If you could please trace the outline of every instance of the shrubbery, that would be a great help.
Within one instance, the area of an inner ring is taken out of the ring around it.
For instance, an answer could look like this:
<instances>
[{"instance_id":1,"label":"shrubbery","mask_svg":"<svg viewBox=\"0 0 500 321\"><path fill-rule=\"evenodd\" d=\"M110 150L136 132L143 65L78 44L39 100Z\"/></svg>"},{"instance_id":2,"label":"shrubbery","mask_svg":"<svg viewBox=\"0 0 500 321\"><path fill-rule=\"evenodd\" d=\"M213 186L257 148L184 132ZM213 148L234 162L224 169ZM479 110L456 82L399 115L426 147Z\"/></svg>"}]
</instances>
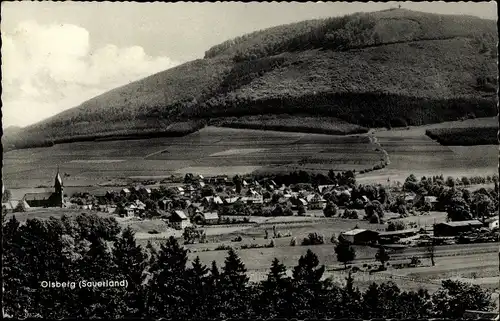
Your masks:
<instances>
[{"instance_id":1,"label":"shrubbery","mask_svg":"<svg viewBox=\"0 0 500 321\"><path fill-rule=\"evenodd\" d=\"M309 233L308 237L307 237L303 239L302 244L303 246L312 245L319 245L324 244L324 237L321 235L317 233Z\"/></svg>"}]
</instances>

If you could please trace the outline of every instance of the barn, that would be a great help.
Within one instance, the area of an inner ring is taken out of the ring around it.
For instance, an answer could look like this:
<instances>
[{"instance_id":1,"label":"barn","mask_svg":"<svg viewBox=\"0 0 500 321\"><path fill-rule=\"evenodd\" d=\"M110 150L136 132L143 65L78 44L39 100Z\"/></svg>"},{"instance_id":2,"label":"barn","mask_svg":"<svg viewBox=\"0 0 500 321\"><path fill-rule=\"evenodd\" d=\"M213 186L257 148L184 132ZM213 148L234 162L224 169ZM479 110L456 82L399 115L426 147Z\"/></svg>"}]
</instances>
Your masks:
<instances>
[{"instance_id":1,"label":"barn","mask_svg":"<svg viewBox=\"0 0 500 321\"><path fill-rule=\"evenodd\" d=\"M354 229L349 231L340 233L340 237L346 241L352 244L362 245L367 244L374 243L377 241L379 232L363 229Z\"/></svg>"},{"instance_id":2,"label":"barn","mask_svg":"<svg viewBox=\"0 0 500 321\"><path fill-rule=\"evenodd\" d=\"M406 238L411 237L417 235L418 231L418 229L414 228L410 229L400 230L395 231L391 231L381 232L379 235L379 243L382 244L389 244L394 243L403 238Z\"/></svg>"},{"instance_id":3,"label":"barn","mask_svg":"<svg viewBox=\"0 0 500 321\"><path fill-rule=\"evenodd\" d=\"M461 221L449 222L439 223L434 225L434 236L438 237L443 236L456 236L460 233L464 232L468 232L483 227L483 223L477 220L468 220L466 221Z\"/></svg>"}]
</instances>

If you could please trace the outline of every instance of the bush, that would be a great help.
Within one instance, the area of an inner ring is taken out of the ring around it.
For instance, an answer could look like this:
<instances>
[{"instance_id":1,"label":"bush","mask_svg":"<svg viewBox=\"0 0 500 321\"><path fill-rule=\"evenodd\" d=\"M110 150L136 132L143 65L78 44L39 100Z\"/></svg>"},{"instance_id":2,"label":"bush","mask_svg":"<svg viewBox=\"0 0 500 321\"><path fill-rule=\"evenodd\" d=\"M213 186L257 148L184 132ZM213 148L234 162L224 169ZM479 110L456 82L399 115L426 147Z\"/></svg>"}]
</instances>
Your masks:
<instances>
[{"instance_id":1,"label":"bush","mask_svg":"<svg viewBox=\"0 0 500 321\"><path fill-rule=\"evenodd\" d=\"M324 240L323 236L318 234L319 233L311 233L307 236L309 237L304 238L302 242L302 245L306 246L309 245L319 245L324 244Z\"/></svg>"},{"instance_id":2,"label":"bush","mask_svg":"<svg viewBox=\"0 0 500 321\"><path fill-rule=\"evenodd\" d=\"M226 251L232 249L232 247L230 246L224 245L226 244L222 244L218 246L215 249L215 251L223 250Z\"/></svg>"},{"instance_id":3,"label":"bush","mask_svg":"<svg viewBox=\"0 0 500 321\"><path fill-rule=\"evenodd\" d=\"M232 242L241 242L242 241L242 237L240 236L235 237L233 240L232 238Z\"/></svg>"},{"instance_id":4,"label":"bush","mask_svg":"<svg viewBox=\"0 0 500 321\"><path fill-rule=\"evenodd\" d=\"M417 257L415 256L414 255L411 259L410 265L412 266L416 266L415 267L421 264L421 260Z\"/></svg>"},{"instance_id":5,"label":"bush","mask_svg":"<svg viewBox=\"0 0 500 321\"><path fill-rule=\"evenodd\" d=\"M380 224L381 222L380 218L379 218L378 214L374 214L369 218L369 222L372 224Z\"/></svg>"},{"instance_id":6,"label":"bush","mask_svg":"<svg viewBox=\"0 0 500 321\"><path fill-rule=\"evenodd\" d=\"M344 213L342 214L342 218L351 219L357 219L359 218L358 213L356 210L353 210L345 209Z\"/></svg>"},{"instance_id":7,"label":"bush","mask_svg":"<svg viewBox=\"0 0 500 321\"><path fill-rule=\"evenodd\" d=\"M389 222L388 226L386 229L386 231L394 231L405 230L406 228L406 224L402 221L393 221Z\"/></svg>"}]
</instances>

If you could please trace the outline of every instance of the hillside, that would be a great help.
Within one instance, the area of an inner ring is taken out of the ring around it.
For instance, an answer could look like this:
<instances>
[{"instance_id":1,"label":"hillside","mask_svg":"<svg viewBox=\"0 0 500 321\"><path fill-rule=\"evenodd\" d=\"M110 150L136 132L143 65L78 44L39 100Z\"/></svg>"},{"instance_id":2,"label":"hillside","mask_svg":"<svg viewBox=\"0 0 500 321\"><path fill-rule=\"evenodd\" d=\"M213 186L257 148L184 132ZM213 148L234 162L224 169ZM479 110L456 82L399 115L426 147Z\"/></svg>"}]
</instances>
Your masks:
<instances>
[{"instance_id":1,"label":"hillside","mask_svg":"<svg viewBox=\"0 0 500 321\"><path fill-rule=\"evenodd\" d=\"M159 73L100 95L74 108L3 138L4 147L11 148L51 144L63 141L134 135L172 135L172 128L181 127L187 132L195 131L208 119L220 117L295 114L336 118L362 127L419 125L458 119L470 114L480 117L496 116L497 58L496 43L496 22L468 16L437 15L398 9L319 20L306 21L262 30L223 43L207 50L205 57ZM174 130L176 136L182 132Z\"/></svg>"}]
</instances>

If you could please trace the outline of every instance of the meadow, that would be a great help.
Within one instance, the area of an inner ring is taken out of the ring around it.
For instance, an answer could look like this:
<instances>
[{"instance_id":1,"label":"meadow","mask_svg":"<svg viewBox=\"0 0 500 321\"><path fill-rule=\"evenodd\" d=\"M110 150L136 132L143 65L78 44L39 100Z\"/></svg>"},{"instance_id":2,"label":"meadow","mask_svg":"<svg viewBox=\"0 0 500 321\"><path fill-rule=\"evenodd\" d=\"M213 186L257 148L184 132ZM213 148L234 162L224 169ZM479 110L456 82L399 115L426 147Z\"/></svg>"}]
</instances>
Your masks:
<instances>
[{"instance_id":1,"label":"meadow","mask_svg":"<svg viewBox=\"0 0 500 321\"><path fill-rule=\"evenodd\" d=\"M59 165L61 174L66 173L64 178L65 186L83 186L96 185L115 181L125 184L133 178L142 177L167 177L174 174L181 175L190 172L206 175L249 173L263 169L283 170L284 166L295 166L302 169L314 167L321 171L371 168L380 162L383 155L366 135L340 136L241 129L222 128L209 126L195 133L182 137L167 137L142 140L83 142L56 145L51 147L16 150L4 153L4 181L9 188L19 188L36 187L40 185L51 186L54 175Z\"/></svg>"},{"instance_id":2,"label":"meadow","mask_svg":"<svg viewBox=\"0 0 500 321\"><path fill-rule=\"evenodd\" d=\"M358 175L357 180L361 183L387 183L388 179L392 182L403 182L412 173L418 177L425 176L440 175L458 177L480 175L491 175L498 172L498 145L456 146L444 146L426 135L426 130L437 128L459 128L488 126L495 122L497 118L482 118L463 121L448 122L423 126L414 126L402 129L375 129L373 134L380 145L387 153L389 157L389 164L383 169L364 174Z\"/></svg>"}]
</instances>

